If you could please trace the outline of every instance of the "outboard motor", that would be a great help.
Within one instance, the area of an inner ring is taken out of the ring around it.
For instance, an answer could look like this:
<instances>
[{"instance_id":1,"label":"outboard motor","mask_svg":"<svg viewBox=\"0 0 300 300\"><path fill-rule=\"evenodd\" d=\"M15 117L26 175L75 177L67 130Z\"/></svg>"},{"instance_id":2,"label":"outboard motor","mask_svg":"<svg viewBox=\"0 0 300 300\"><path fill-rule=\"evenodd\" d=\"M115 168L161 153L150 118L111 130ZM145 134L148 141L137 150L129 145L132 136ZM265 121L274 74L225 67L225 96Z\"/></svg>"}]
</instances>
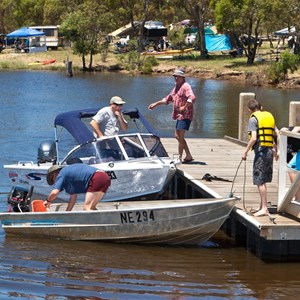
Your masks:
<instances>
[{"instance_id":1,"label":"outboard motor","mask_svg":"<svg viewBox=\"0 0 300 300\"><path fill-rule=\"evenodd\" d=\"M17 187L12 187L11 191L8 197L8 202L9 206L8 211L11 212L29 212L30 210L30 204L31 198L33 191L33 185L29 190L23 187L15 186Z\"/></svg>"},{"instance_id":2,"label":"outboard motor","mask_svg":"<svg viewBox=\"0 0 300 300\"><path fill-rule=\"evenodd\" d=\"M38 150L37 160L38 164L43 163L49 162L56 163L57 158L56 147L55 142L50 140L45 140L40 143Z\"/></svg>"}]
</instances>

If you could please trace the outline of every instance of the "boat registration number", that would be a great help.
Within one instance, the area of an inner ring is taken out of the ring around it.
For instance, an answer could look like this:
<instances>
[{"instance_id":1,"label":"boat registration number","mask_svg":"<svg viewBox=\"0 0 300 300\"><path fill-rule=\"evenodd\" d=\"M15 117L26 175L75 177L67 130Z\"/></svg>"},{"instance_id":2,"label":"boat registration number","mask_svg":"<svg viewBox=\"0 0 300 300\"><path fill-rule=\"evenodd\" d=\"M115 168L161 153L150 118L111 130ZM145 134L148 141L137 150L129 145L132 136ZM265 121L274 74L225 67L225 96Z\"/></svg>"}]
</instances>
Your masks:
<instances>
[{"instance_id":1,"label":"boat registration number","mask_svg":"<svg viewBox=\"0 0 300 300\"><path fill-rule=\"evenodd\" d=\"M117 179L117 177L114 171L106 171L107 175L111 178L109 179Z\"/></svg>"},{"instance_id":2,"label":"boat registration number","mask_svg":"<svg viewBox=\"0 0 300 300\"><path fill-rule=\"evenodd\" d=\"M148 210L150 211L142 211L128 212L124 212L120 213L121 223L139 223L146 222L155 221L154 213L153 210Z\"/></svg>"}]
</instances>

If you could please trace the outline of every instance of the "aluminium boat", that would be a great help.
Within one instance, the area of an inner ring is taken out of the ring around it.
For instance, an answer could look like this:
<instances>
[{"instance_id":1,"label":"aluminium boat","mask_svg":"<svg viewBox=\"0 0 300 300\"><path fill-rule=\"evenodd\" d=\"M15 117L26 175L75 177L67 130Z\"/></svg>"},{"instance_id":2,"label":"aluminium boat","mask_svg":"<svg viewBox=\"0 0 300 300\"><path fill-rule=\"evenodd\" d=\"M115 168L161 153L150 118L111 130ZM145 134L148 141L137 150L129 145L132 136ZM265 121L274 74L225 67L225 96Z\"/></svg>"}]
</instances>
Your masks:
<instances>
[{"instance_id":1,"label":"aluminium boat","mask_svg":"<svg viewBox=\"0 0 300 300\"><path fill-rule=\"evenodd\" d=\"M152 201L132 201L110 202L100 202L96 211L83 211L81 204L76 204L72 211L65 211L67 204L63 203L52 204L49 210L43 206L43 200L34 200L27 204L32 208L24 209L26 202L22 204L23 212L8 212L0 213L0 219L4 230L7 235L19 235L23 237L33 237L72 240L90 240L94 241L143 243L177 245L199 245L207 240L216 233L228 217L237 199L233 197L217 199L213 198ZM11 199L10 202L13 206L17 204L17 200Z\"/></svg>"}]
</instances>

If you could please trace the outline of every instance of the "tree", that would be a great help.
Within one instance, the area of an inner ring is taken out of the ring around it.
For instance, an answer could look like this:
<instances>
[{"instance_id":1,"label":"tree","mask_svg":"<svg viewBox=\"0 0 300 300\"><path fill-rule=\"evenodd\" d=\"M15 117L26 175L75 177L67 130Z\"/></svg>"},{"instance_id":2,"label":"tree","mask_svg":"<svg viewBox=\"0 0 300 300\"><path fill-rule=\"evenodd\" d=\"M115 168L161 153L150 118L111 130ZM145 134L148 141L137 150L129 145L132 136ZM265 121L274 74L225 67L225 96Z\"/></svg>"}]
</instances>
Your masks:
<instances>
[{"instance_id":1,"label":"tree","mask_svg":"<svg viewBox=\"0 0 300 300\"><path fill-rule=\"evenodd\" d=\"M28 26L36 24L43 24L43 16L44 0L17 0L14 4L13 13L13 17L16 23L17 27Z\"/></svg>"},{"instance_id":2,"label":"tree","mask_svg":"<svg viewBox=\"0 0 300 300\"><path fill-rule=\"evenodd\" d=\"M5 0L0 2L0 33L6 33L9 28L9 22L10 18L9 17L11 13L11 8L13 4L13 0Z\"/></svg>"},{"instance_id":3,"label":"tree","mask_svg":"<svg viewBox=\"0 0 300 300\"><path fill-rule=\"evenodd\" d=\"M203 59L207 57L207 52L205 38L205 22L209 20L207 18L209 10L209 0L199 0L201 1L193 0L189 0L185 2L185 8L187 11L193 18L196 22L198 28L199 40L199 45L200 55Z\"/></svg>"},{"instance_id":4,"label":"tree","mask_svg":"<svg viewBox=\"0 0 300 300\"><path fill-rule=\"evenodd\" d=\"M210 20L212 16L212 11L210 7L210 0L187 0L183 1L179 1L181 5L183 5L185 9L190 16L192 20L194 20L196 24L198 29L199 39L199 44L200 56L203 58L207 58L208 56L205 39L205 23L210 21Z\"/></svg>"},{"instance_id":5,"label":"tree","mask_svg":"<svg viewBox=\"0 0 300 300\"><path fill-rule=\"evenodd\" d=\"M63 23L61 29L66 38L73 42L73 46L72 47L75 54L81 55L83 68L84 70L88 69L92 70L93 59L93 55L100 51L101 46L109 43L106 39L107 34L114 28L113 15L109 8L106 6L101 4L102 0L88 0L77 6L75 10L69 14ZM89 64L88 68L86 67L85 56L89 54Z\"/></svg>"},{"instance_id":6,"label":"tree","mask_svg":"<svg viewBox=\"0 0 300 300\"><path fill-rule=\"evenodd\" d=\"M246 34L247 38L243 46L247 57L247 64L253 64L257 50L259 40L259 36L263 31L265 25L270 19L275 19L279 16L274 14L275 10L274 0L263 0L265 1L257 0L214 0L212 4L215 9L215 16L217 29L224 32L233 31L239 35Z\"/></svg>"}]
</instances>

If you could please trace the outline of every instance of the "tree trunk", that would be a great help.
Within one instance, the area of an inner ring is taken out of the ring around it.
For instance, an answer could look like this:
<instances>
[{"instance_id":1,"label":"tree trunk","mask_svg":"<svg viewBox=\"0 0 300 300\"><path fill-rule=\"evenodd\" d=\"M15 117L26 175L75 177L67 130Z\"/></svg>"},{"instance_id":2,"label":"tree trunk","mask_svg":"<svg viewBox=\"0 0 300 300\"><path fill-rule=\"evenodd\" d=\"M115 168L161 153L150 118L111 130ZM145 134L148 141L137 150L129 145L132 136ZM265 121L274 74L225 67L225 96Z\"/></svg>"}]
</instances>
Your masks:
<instances>
[{"instance_id":1,"label":"tree trunk","mask_svg":"<svg viewBox=\"0 0 300 300\"><path fill-rule=\"evenodd\" d=\"M85 57L83 54L82 56L82 60L83 70L87 70L86 69Z\"/></svg>"},{"instance_id":2,"label":"tree trunk","mask_svg":"<svg viewBox=\"0 0 300 300\"><path fill-rule=\"evenodd\" d=\"M204 17L198 5L195 8L195 16L197 23L198 30L199 36L199 44L200 56L205 59L208 58L208 52L206 48L205 34Z\"/></svg>"},{"instance_id":3,"label":"tree trunk","mask_svg":"<svg viewBox=\"0 0 300 300\"><path fill-rule=\"evenodd\" d=\"M93 55L91 51L90 53L90 59L89 66L89 70L92 70L93 60Z\"/></svg>"}]
</instances>

